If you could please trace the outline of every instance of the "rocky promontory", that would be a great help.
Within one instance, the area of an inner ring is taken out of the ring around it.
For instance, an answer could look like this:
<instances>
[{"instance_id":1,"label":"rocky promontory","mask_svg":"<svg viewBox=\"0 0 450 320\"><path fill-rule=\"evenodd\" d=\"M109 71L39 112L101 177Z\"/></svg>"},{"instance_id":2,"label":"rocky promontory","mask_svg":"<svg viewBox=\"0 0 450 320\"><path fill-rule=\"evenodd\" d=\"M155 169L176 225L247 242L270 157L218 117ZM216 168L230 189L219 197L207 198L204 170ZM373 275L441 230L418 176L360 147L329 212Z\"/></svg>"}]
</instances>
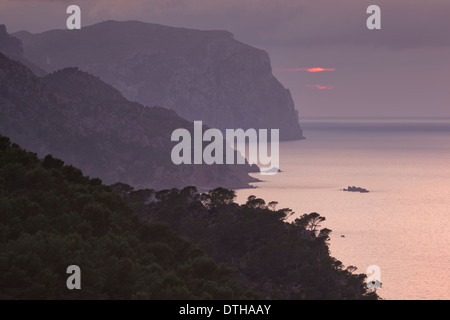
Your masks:
<instances>
[{"instance_id":1,"label":"rocky promontory","mask_svg":"<svg viewBox=\"0 0 450 320\"><path fill-rule=\"evenodd\" d=\"M280 140L291 140L303 138L291 93L273 76L269 56L266 52L235 40L232 34L226 31L205 31L171 27L155 24L132 21L108 21L75 30L56 30L35 34L24 31L13 34L22 40L26 57L48 73L67 67L77 67L97 76L120 91L127 99L147 105L158 105L174 110L182 117L191 121L200 120L210 127L221 129L280 129Z\"/></svg>"},{"instance_id":2,"label":"rocky promontory","mask_svg":"<svg viewBox=\"0 0 450 320\"><path fill-rule=\"evenodd\" d=\"M171 135L174 129L183 128L193 131L192 123L180 117L173 111L160 107L148 107L127 100L115 89L94 76L75 68L67 68L39 78L29 69L19 62L11 59L0 53L0 134L8 136L14 141L43 157L47 154L63 159L66 163L79 167L90 176L98 177L108 184L122 181L137 187L158 189L179 188L195 184L201 190L224 186L231 188L244 188L256 180L247 174L255 170L247 164L241 165L174 165L171 160Z\"/></svg>"},{"instance_id":3,"label":"rocky promontory","mask_svg":"<svg viewBox=\"0 0 450 320\"><path fill-rule=\"evenodd\" d=\"M369 191L367 189L359 187L352 186L348 186L348 188L344 188L343 191L352 192L369 193Z\"/></svg>"}]
</instances>

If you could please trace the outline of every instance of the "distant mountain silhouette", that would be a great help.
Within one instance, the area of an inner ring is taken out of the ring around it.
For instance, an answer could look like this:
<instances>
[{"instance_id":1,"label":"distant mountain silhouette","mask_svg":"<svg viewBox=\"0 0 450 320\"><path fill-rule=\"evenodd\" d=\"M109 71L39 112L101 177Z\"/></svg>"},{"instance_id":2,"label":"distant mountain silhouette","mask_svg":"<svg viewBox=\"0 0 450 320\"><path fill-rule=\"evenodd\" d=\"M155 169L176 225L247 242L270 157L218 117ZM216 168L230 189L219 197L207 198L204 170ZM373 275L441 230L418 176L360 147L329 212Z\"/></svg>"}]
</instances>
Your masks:
<instances>
[{"instance_id":1,"label":"distant mountain silhouette","mask_svg":"<svg viewBox=\"0 0 450 320\"><path fill-rule=\"evenodd\" d=\"M80 168L89 175L99 177L109 184L119 181L124 181L134 186L160 189L196 185L202 188L213 188L219 186L228 186L233 188L246 187L248 183L255 180L247 174L254 169L247 165L228 166L224 165L185 165L177 166L172 163L170 155L173 144L170 140L171 133L179 127L193 131L193 124L179 116L173 111L158 107L147 107L127 100L115 89L98 78L75 68L69 68L38 78L24 65L0 53L0 134L8 136L16 142L41 156L50 154Z\"/></svg>"},{"instance_id":2,"label":"distant mountain silhouette","mask_svg":"<svg viewBox=\"0 0 450 320\"><path fill-rule=\"evenodd\" d=\"M280 139L285 140L299 139L303 137L298 118L291 95L272 74L269 55L265 52L242 43L234 39L231 33L224 31L204 31L171 27L134 21L119 22L115 21L108 21L76 30L56 30L35 34L24 31L13 34L22 40L26 57L34 63L49 72L68 67L77 67L97 76L117 89L128 99L148 105L160 105L174 110L182 117L192 121L201 120L210 127L221 129L253 128L258 129L280 129Z\"/></svg>"}]
</instances>

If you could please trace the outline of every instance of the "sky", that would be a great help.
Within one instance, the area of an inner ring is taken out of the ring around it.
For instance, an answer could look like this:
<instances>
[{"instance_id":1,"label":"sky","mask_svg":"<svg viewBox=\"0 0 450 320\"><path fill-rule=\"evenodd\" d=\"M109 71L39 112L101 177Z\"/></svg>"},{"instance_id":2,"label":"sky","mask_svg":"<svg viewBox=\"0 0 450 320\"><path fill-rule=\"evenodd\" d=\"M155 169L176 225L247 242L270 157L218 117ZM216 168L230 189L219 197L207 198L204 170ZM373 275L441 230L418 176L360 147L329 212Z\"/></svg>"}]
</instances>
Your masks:
<instances>
[{"instance_id":1,"label":"sky","mask_svg":"<svg viewBox=\"0 0 450 320\"><path fill-rule=\"evenodd\" d=\"M66 7L71 4L79 5L82 13L82 27L106 20L135 20L205 30L218 29L231 31L236 39L267 51L270 55L274 74L286 88L290 90L301 117L450 117L450 0L228 0L13 0L0 0L0 24L5 24L9 32L24 30L35 32L66 28ZM366 21L370 15L366 13L367 6L377 4L381 9L381 30L367 30Z\"/></svg>"}]
</instances>

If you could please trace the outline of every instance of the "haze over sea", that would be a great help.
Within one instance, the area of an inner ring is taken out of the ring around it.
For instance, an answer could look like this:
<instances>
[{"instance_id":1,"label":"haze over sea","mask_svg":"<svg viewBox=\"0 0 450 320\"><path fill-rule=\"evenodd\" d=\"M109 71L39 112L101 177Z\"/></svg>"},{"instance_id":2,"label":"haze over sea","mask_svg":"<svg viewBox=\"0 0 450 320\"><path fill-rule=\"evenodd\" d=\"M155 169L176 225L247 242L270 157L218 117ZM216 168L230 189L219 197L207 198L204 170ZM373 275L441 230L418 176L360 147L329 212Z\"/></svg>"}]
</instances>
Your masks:
<instances>
[{"instance_id":1,"label":"haze over sea","mask_svg":"<svg viewBox=\"0 0 450 320\"><path fill-rule=\"evenodd\" d=\"M378 265L381 269L382 288L378 292L383 299L450 299L450 193L450 119L332 119L319 118L301 120L307 140L280 143L280 167L283 172L273 176L257 176L266 182L256 183L257 189L239 190L237 202L243 203L248 196L253 194L268 201L277 200L282 207L289 207L296 212L292 219L304 213L317 212L327 219L321 226L333 230L330 245L331 254L347 266L358 266L357 273L366 273L367 266ZM348 186L357 186L370 190L367 194L341 191Z\"/></svg>"}]
</instances>

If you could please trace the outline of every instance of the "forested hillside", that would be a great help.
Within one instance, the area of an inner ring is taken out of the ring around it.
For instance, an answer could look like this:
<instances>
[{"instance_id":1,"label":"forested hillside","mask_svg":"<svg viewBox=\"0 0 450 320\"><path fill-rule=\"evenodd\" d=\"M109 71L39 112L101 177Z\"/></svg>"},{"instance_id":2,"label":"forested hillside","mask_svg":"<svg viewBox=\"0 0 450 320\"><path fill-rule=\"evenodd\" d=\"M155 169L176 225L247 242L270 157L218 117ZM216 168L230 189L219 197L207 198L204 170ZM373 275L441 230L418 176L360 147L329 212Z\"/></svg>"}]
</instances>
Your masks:
<instances>
[{"instance_id":1,"label":"forested hillside","mask_svg":"<svg viewBox=\"0 0 450 320\"><path fill-rule=\"evenodd\" d=\"M191 240L218 262L226 264L236 270L238 279L243 286L257 290L267 299L370 299L378 297L374 292L368 292L365 283L366 274L355 274L356 266L345 267L342 262L330 256L328 244L331 230L319 227L325 218L314 212L300 216L292 222L287 222L287 218L294 213L289 208L276 209L279 204L275 201L268 202L251 195L245 204L239 205L234 202L236 195L234 191L220 188L201 194L193 187L160 191L146 190L133 190L129 185L117 184L111 187L123 196L142 219L169 224L175 231Z\"/></svg>"},{"instance_id":2,"label":"forested hillside","mask_svg":"<svg viewBox=\"0 0 450 320\"><path fill-rule=\"evenodd\" d=\"M278 203L252 197L243 205L234 204L235 192L221 187L201 195L195 187L159 191L149 190L135 190L122 182L106 187L100 179L85 177L80 170L49 155L41 160L33 153L26 152L7 138L0 136L0 299L254 299L374 299L377 295L367 291L364 274L354 274L355 267L344 268L341 262L330 256L328 246L330 229L320 229L320 223L325 219L316 213L306 214L289 224L285 219L292 213L290 209L276 209ZM82 289L71 291L66 288L66 267L77 264L82 270Z\"/></svg>"},{"instance_id":3,"label":"forested hillside","mask_svg":"<svg viewBox=\"0 0 450 320\"><path fill-rule=\"evenodd\" d=\"M137 216L118 195L114 193L98 179L84 176L80 170L50 156L42 160L38 159L35 154L26 152L0 135L0 299L234 299L253 298L255 294L247 293L231 279L232 270L216 263L190 242L181 238L166 225L140 221ZM78 265L81 269L81 290L68 290L66 286L66 268L70 265Z\"/></svg>"}]
</instances>

